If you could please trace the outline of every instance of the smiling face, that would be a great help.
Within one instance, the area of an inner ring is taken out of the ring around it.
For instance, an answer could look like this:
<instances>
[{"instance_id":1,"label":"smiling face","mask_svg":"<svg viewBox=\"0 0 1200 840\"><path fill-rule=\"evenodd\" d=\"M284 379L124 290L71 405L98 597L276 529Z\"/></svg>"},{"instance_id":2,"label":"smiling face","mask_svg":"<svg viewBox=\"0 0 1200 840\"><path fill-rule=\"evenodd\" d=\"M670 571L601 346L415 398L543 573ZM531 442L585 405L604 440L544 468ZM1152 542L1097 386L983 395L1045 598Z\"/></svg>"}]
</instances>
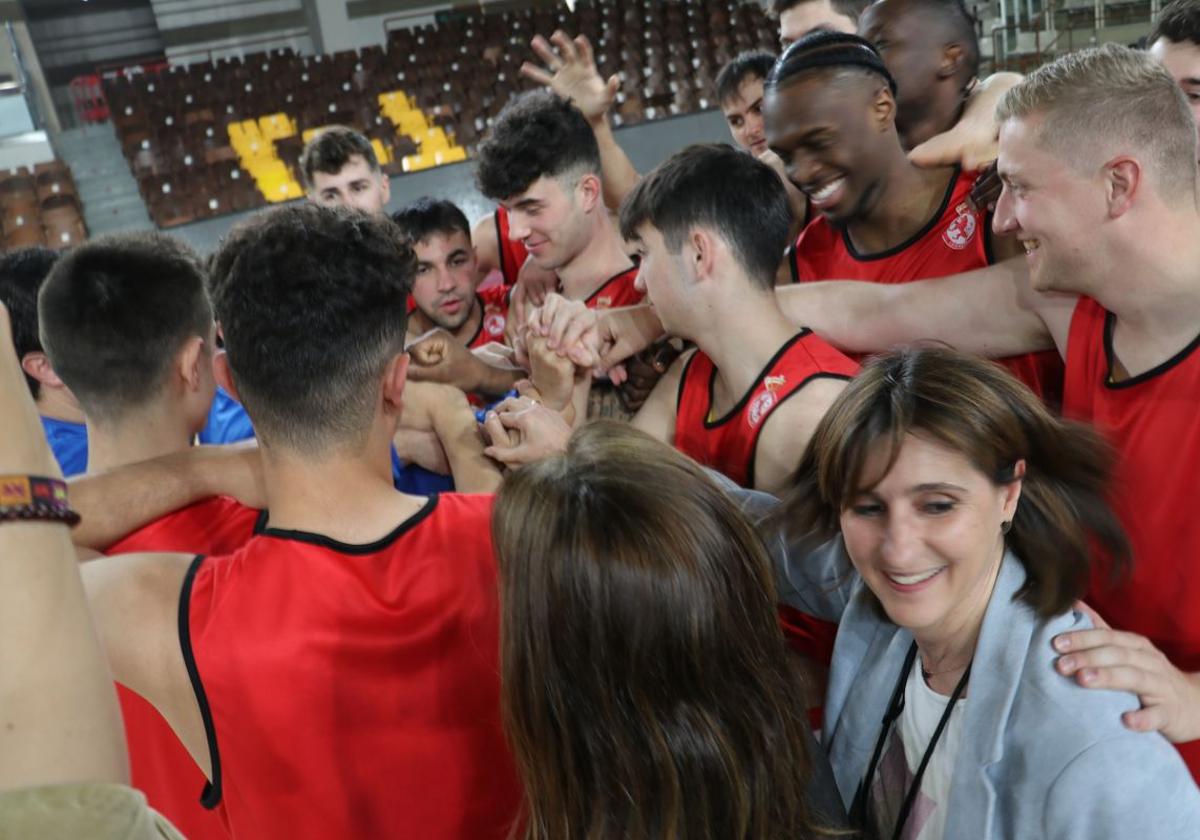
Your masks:
<instances>
[{"instance_id":1,"label":"smiling face","mask_svg":"<svg viewBox=\"0 0 1200 840\"><path fill-rule=\"evenodd\" d=\"M960 453L928 438L910 433L904 438L895 462L887 469L890 441L877 440L868 452L862 476L868 482L883 474L882 479L852 496L839 521L850 560L893 622L911 631L919 640L940 641L976 628L986 609L1003 555L1002 522L1013 520L1020 492L1020 481L998 487Z\"/></svg>"},{"instance_id":2,"label":"smiling face","mask_svg":"<svg viewBox=\"0 0 1200 840\"><path fill-rule=\"evenodd\" d=\"M767 145L762 113L764 90L764 79L757 77L748 77L740 84L736 93L720 104L721 109L736 145L748 151L756 157L767 150Z\"/></svg>"},{"instance_id":3,"label":"smiling face","mask_svg":"<svg viewBox=\"0 0 1200 840\"><path fill-rule=\"evenodd\" d=\"M1160 37L1151 47L1149 51L1150 55L1163 65L1176 81L1186 97L1196 120L1200 123L1200 46L1189 41L1175 42ZM1200 159L1200 145L1198 145L1198 159Z\"/></svg>"},{"instance_id":4,"label":"smiling face","mask_svg":"<svg viewBox=\"0 0 1200 840\"><path fill-rule=\"evenodd\" d=\"M845 226L859 218L875 204L882 192L886 163L892 159L899 147L892 120L895 108L885 82L874 76L853 75L845 77L822 72L807 72L766 94L765 122L768 145L784 162L789 180L807 194L813 206L834 225Z\"/></svg>"},{"instance_id":5,"label":"smiling face","mask_svg":"<svg viewBox=\"0 0 1200 840\"><path fill-rule=\"evenodd\" d=\"M381 171L372 169L362 155L352 155L343 167L335 174L317 171L312 172L312 188L308 197L317 204L328 207L347 207L374 215L382 213L390 197L390 181Z\"/></svg>"},{"instance_id":6,"label":"smiling face","mask_svg":"<svg viewBox=\"0 0 1200 840\"><path fill-rule=\"evenodd\" d=\"M584 203L579 199L580 184L572 185L567 178L541 176L522 193L501 202L508 213L509 239L522 242L536 266L553 272L573 261L586 246L589 233L589 221Z\"/></svg>"},{"instance_id":7,"label":"smiling face","mask_svg":"<svg viewBox=\"0 0 1200 840\"><path fill-rule=\"evenodd\" d=\"M435 325L455 334L470 318L476 305L475 294L478 277L475 256L469 239L463 231L435 232L415 244L417 263L411 294L416 307Z\"/></svg>"},{"instance_id":8,"label":"smiling face","mask_svg":"<svg viewBox=\"0 0 1200 840\"><path fill-rule=\"evenodd\" d=\"M1026 252L1032 286L1035 290L1088 293L1087 278L1092 275L1099 229L1106 220L1105 186L1099 168L1093 177L1080 176L1070 163L1042 147L1036 135L1037 121L1036 117L1028 119L1009 119L1001 126L998 171L1004 186L995 211L993 224L996 234L1013 236L1021 242Z\"/></svg>"}]
</instances>

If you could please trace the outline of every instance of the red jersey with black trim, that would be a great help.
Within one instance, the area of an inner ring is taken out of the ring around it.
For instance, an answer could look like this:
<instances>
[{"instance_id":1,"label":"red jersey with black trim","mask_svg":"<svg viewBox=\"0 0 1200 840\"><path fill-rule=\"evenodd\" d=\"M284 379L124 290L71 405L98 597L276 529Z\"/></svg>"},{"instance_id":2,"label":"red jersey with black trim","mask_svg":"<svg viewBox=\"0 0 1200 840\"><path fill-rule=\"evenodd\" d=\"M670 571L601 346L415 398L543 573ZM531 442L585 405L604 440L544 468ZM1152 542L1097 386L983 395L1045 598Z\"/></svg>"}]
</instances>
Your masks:
<instances>
[{"instance_id":1,"label":"red jersey with black trim","mask_svg":"<svg viewBox=\"0 0 1200 840\"><path fill-rule=\"evenodd\" d=\"M306 840L371 837L422 838L426 840L506 838L519 809L520 790L500 720L497 576L489 529L493 496L450 494L430 497L423 508L382 539L367 545L347 545L319 535L266 528L235 554L195 559L181 594L181 642L207 731L214 770L203 803L221 809L235 838Z\"/></svg>"},{"instance_id":2,"label":"red jersey with black trim","mask_svg":"<svg viewBox=\"0 0 1200 840\"><path fill-rule=\"evenodd\" d=\"M1200 335L1171 359L1137 376L1113 382L1112 335L1116 318L1093 299L1082 297L1074 309L1068 337L1064 405L1065 416L1093 424L1115 446L1117 457L1113 502L1131 542L1133 558L1131 576L1112 583L1102 567L1094 575L1087 600L1114 627L1146 636L1183 672L1200 672L1200 518L1194 511L1200 472ZM1195 778L1200 781L1200 740L1179 747Z\"/></svg>"},{"instance_id":3,"label":"red jersey with black trim","mask_svg":"<svg viewBox=\"0 0 1200 840\"><path fill-rule=\"evenodd\" d=\"M990 214L973 209L968 200L979 173L956 171L947 188L942 204L927 225L905 243L880 253L862 254L856 250L847 232L836 228L822 215L818 215L801 231L793 253L792 272L794 282L840 279L896 284L957 274L985 267L994 262L989 239ZM998 360L1052 407L1061 404L1063 372L1062 359L1056 351L1043 351Z\"/></svg>"},{"instance_id":4,"label":"red jersey with black trim","mask_svg":"<svg viewBox=\"0 0 1200 840\"><path fill-rule=\"evenodd\" d=\"M510 288L501 285L478 290L476 297L482 313L479 325L474 335L467 342L467 347L472 350L491 343L505 343L505 330L509 305Z\"/></svg>"},{"instance_id":5,"label":"red jersey with black trim","mask_svg":"<svg viewBox=\"0 0 1200 840\"><path fill-rule=\"evenodd\" d=\"M131 785L144 793L150 806L164 815L190 840L227 840L229 834L219 816L201 806L196 795L208 780L166 721L152 705L138 694L118 684L117 689L130 759ZM106 551L109 555L140 552L227 553L237 550L252 537L260 511L245 507L229 497L216 497L172 513L127 536Z\"/></svg>"},{"instance_id":6,"label":"red jersey with black trim","mask_svg":"<svg viewBox=\"0 0 1200 840\"><path fill-rule=\"evenodd\" d=\"M584 301L586 306L590 309L598 310L636 305L643 302L645 296L643 292L637 290L635 284L639 270L638 266L634 265L608 279Z\"/></svg>"},{"instance_id":7,"label":"red jersey with black trim","mask_svg":"<svg viewBox=\"0 0 1200 840\"><path fill-rule=\"evenodd\" d=\"M816 377L849 379L858 372L858 364L805 328L782 346L761 372L750 389L724 417L712 419L713 390L718 370L709 356L698 350L686 362L678 390L674 446L700 463L719 471L743 487L754 488L754 464L758 442L766 422L775 409Z\"/></svg>"},{"instance_id":8,"label":"red jersey with black trim","mask_svg":"<svg viewBox=\"0 0 1200 840\"><path fill-rule=\"evenodd\" d=\"M503 277L505 286L511 286L516 284L520 269L524 264L529 254L522 241L510 239L509 232L508 211L502 206L497 208L494 214L498 247L499 269Z\"/></svg>"}]
</instances>

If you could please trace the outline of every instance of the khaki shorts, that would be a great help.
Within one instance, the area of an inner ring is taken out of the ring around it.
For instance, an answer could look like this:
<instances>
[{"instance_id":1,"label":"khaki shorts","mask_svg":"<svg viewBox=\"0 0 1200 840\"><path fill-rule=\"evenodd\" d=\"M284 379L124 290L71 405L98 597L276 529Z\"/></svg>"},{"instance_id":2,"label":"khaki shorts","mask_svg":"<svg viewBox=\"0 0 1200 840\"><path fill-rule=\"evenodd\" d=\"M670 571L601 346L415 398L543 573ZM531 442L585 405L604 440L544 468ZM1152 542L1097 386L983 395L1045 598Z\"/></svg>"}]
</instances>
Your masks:
<instances>
[{"instance_id":1,"label":"khaki shorts","mask_svg":"<svg viewBox=\"0 0 1200 840\"><path fill-rule=\"evenodd\" d=\"M164 818L149 808L143 794L129 787L115 784L74 784L30 788L0 793L0 840L138 840L183 840L182 835Z\"/></svg>"}]
</instances>

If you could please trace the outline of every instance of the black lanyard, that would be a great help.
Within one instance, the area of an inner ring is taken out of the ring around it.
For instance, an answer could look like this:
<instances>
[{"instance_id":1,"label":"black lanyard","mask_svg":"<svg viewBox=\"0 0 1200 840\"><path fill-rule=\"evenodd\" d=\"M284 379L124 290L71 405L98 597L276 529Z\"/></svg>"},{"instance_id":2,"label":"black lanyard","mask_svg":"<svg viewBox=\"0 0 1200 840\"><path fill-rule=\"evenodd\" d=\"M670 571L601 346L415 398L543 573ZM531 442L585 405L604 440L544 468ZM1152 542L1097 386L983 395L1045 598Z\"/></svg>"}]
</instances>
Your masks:
<instances>
[{"instance_id":1,"label":"black lanyard","mask_svg":"<svg viewBox=\"0 0 1200 840\"><path fill-rule=\"evenodd\" d=\"M904 690L918 651L915 640L909 650L883 719L881 731L876 743L866 774L858 789L851 811L851 818L865 829L867 820L867 804L870 794L870 787L890 731L904 710ZM923 755L913 779L905 796L892 836L894 840L899 840L920 789L924 773L955 706L965 690L971 669L969 664L950 697L948 704Z\"/></svg>"}]
</instances>

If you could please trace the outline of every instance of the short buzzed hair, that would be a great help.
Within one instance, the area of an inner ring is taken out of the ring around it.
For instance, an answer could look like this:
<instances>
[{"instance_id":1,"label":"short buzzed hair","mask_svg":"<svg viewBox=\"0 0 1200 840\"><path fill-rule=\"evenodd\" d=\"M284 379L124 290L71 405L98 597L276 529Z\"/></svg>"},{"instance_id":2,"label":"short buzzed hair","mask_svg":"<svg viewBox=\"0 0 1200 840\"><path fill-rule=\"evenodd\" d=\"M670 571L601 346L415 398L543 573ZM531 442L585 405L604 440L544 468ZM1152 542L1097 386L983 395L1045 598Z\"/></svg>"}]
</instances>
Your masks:
<instances>
[{"instance_id":1,"label":"short buzzed hair","mask_svg":"<svg viewBox=\"0 0 1200 840\"><path fill-rule=\"evenodd\" d=\"M1038 69L1004 96L997 110L998 122L1040 116L1043 120L1037 132L1039 142L1079 170L1089 170L1097 161L1123 151L1134 153L1143 161L1160 194L1175 198L1195 195L1196 163L1196 124L1186 99L1169 73L1146 53L1111 43L1068 54Z\"/></svg>"},{"instance_id":2,"label":"short buzzed hair","mask_svg":"<svg viewBox=\"0 0 1200 840\"><path fill-rule=\"evenodd\" d=\"M134 232L107 235L90 240L61 258L54 266L41 289L38 307L41 339L54 370L73 393L90 420L112 423L156 399L166 381L174 358L186 341L195 336L210 342L213 328L213 311L207 292L207 277L198 255L183 242L160 232Z\"/></svg>"},{"instance_id":3,"label":"short buzzed hair","mask_svg":"<svg viewBox=\"0 0 1200 840\"><path fill-rule=\"evenodd\" d=\"M1200 0L1173 0L1162 9L1146 43L1152 45L1162 38L1174 43L1190 42L1200 47Z\"/></svg>"},{"instance_id":4,"label":"short buzzed hair","mask_svg":"<svg viewBox=\"0 0 1200 840\"><path fill-rule=\"evenodd\" d=\"M343 126L332 126L322 130L311 138L304 148L300 160L301 173L307 189L313 190L313 177L315 172L335 175L356 155L362 157L373 172L380 172L378 160L370 141L356 130Z\"/></svg>"}]
</instances>

